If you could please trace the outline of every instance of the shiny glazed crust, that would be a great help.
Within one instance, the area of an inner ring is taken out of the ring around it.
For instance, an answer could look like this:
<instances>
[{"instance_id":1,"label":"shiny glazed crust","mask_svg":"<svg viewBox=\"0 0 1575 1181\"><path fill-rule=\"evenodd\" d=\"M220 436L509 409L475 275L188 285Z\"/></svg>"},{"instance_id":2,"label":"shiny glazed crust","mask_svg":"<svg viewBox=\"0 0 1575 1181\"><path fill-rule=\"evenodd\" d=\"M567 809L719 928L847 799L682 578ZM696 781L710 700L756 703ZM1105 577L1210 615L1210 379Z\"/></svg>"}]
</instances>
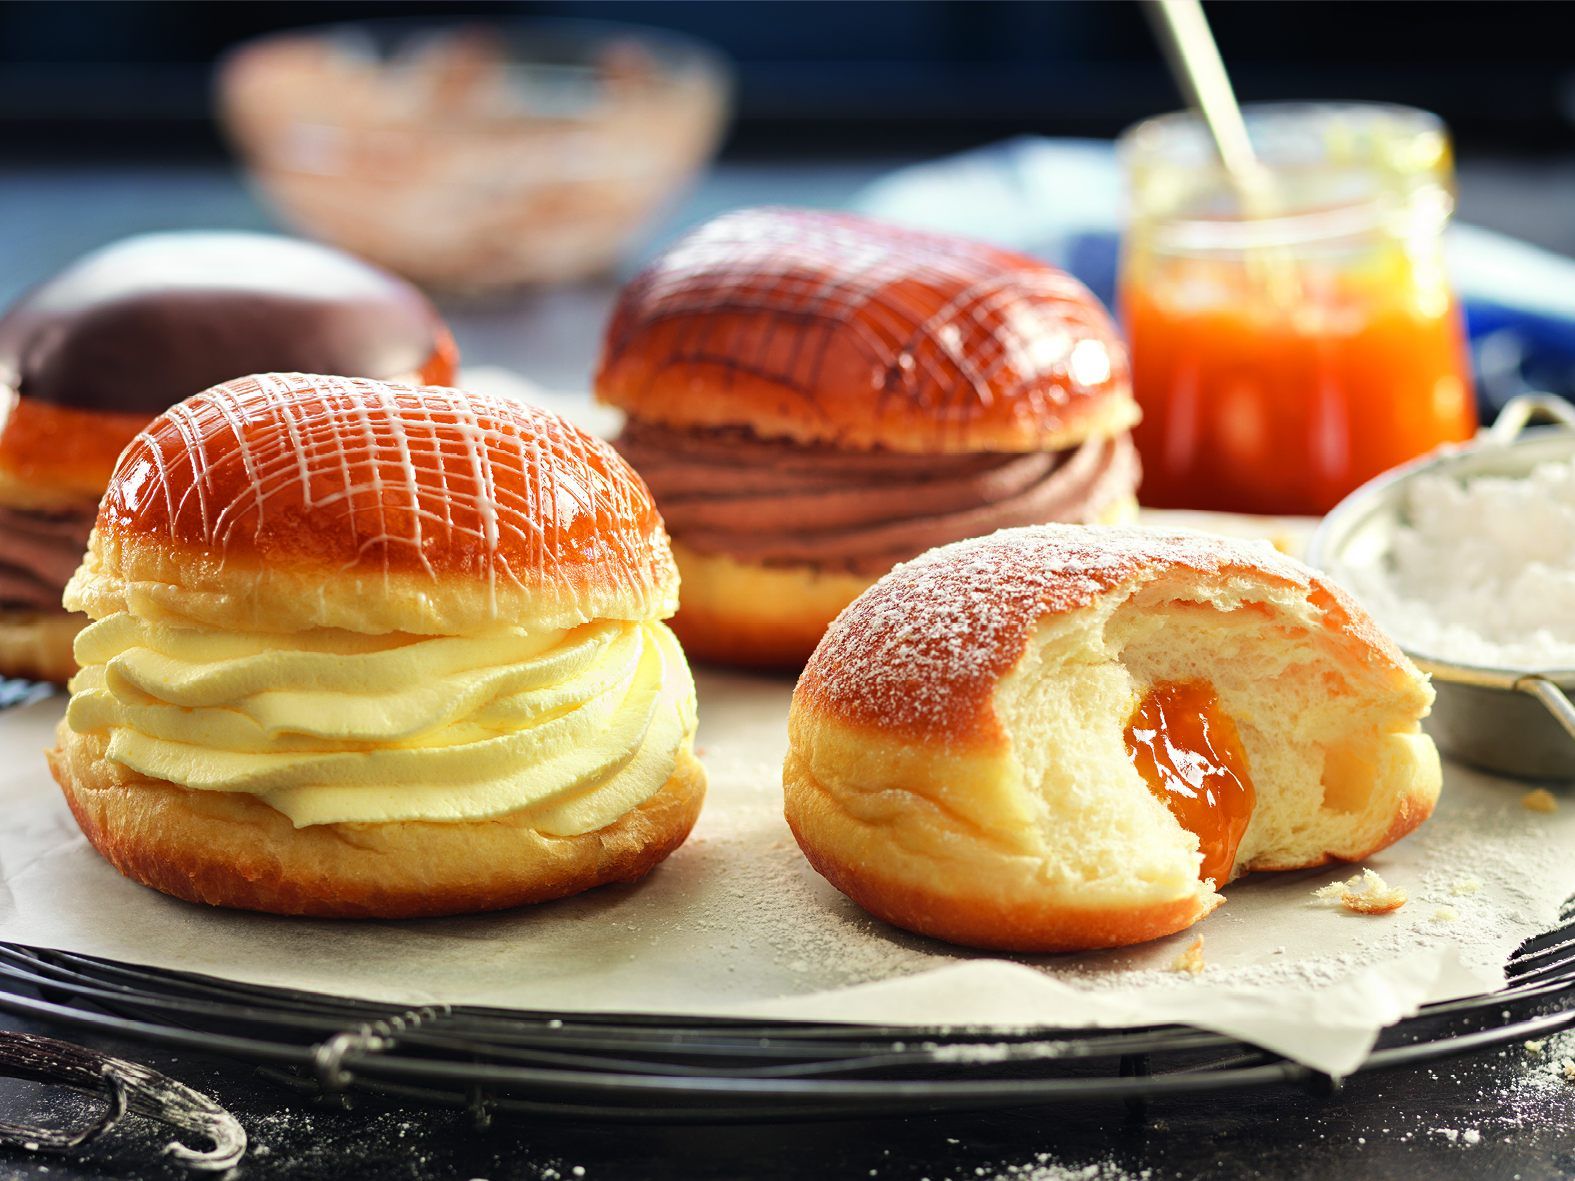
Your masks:
<instances>
[{"instance_id":1,"label":"shiny glazed crust","mask_svg":"<svg viewBox=\"0 0 1575 1181\"><path fill-rule=\"evenodd\" d=\"M1177 676L1208 678L1247 739L1259 797L1235 871L1295 869L1364 858L1406 835L1431 814L1441 785L1437 751L1417 726L1433 696L1424 678L1342 591L1265 545L1130 529L1047 526L1013 530L935 550L885 576L832 623L799 679L792 704L784 779L786 816L807 858L827 879L874 915L905 928L972 946L1037 953L1118 946L1184 929L1223 901L1214 888L1196 880L1195 846L1132 772L1121 736L1142 684Z\"/></svg>"},{"instance_id":2,"label":"shiny glazed crust","mask_svg":"<svg viewBox=\"0 0 1575 1181\"><path fill-rule=\"evenodd\" d=\"M912 452L1029 451L1066 448L1090 437L1114 436L1137 422L1125 351L1109 315L1077 280L1035 259L964 239L914 231L849 214L766 208L725 215L683 239L625 286L611 320L595 385L598 398L647 421L682 427L746 426L761 435L854 448L882 447Z\"/></svg>"},{"instance_id":3,"label":"shiny glazed crust","mask_svg":"<svg viewBox=\"0 0 1575 1181\"><path fill-rule=\"evenodd\" d=\"M78 671L73 651L74 638L87 622L82 616L57 612L0 611L0 675L63 684Z\"/></svg>"},{"instance_id":4,"label":"shiny glazed crust","mask_svg":"<svg viewBox=\"0 0 1575 1181\"><path fill-rule=\"evenodd\" d=\"M0 426L0 503L26 508L66 507L99 501L122 452L150 422L147 415L100 412L37 402L13 392L0 394L7 398L8 409ZM410 379L424 385L451 385L457 375L458 354L450 336L443 330L427 362ZM404 375L386 375L394 379L404 379Z\"/></svg>"},{"instance_id":5,"label":"shiny glazed crust","mask_svg":"<svg viewBox=\"0 0 1575 1181\"><path fill-rule=\"evenodd\" d=\"M141 601L209 626L275 631L324 626L367 632L464 633L489 626L562 627L597 618L644 619L667 616L676 604L677 580L662 522L644 484L609 445L556 416L518 402L439 387L414 387L328 376L270 374L238 379L186 400L152 422L123 454L104 498L86 559L66 590L66 605L98 618Z\"/></svg>"},{"instance_id":6,"label":"shiny glazed crust","mask_svg":"<svg viewBox=\"0 0 1575 1181\"><path fill-rule=\"evenodd\" d=\"M283 814L247 795L193 791L138 775L105 757L102 738L75 733L62 721L48 762L83 832L98 851L128 878L187 901L288 915L376 918L427 917L498 909L564 897L608 883L636 881L683 843L699 813L705 792L705 771L685 746L673 775L654 797L603 829L572 837L548 837L506 816L476 823L400 823L293 827Z\"/></svg>"}]
</instances>

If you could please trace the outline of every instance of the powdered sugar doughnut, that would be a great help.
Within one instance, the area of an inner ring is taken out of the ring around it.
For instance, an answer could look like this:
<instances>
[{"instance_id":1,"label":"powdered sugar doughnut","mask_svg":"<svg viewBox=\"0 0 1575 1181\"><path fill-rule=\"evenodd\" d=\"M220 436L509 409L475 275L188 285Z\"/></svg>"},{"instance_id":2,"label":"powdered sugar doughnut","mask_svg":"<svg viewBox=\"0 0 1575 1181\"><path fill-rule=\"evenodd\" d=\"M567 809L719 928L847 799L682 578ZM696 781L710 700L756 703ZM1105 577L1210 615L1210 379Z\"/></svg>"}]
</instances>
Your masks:
<instances>
[{"instance_id":1,"label":"powdered sugar doughnut","mask_svg":"<svg viewBox=\"0 0 1575 1181\"><path fill-rule=\"evenodd\" d=\"M807 857L833 884L878 916L909 929L976 946L1041 951L1113 946L1152 938L1189 926L1218 905L1225 882L1250 870L1301 868L1366 856L1405 835L1430 814L1441 783L1437 753L1418 725L1433 696L1424 678L1344 592L1268 546L1189 534L1045 525L943 547L895 569L844 611L821 641L794 691L785 779L787 816Z\"/></svg>"}]
</instances>

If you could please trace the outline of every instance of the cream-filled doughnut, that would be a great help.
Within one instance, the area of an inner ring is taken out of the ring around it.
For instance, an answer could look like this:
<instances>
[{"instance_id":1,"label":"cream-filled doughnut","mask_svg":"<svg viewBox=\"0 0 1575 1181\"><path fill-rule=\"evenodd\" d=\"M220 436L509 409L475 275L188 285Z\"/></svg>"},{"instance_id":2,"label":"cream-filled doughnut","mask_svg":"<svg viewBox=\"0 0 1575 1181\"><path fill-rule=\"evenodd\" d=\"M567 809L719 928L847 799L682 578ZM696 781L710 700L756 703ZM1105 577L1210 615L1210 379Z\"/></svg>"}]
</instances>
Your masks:
<instances>
[{"instance_id":1,"label":"cream-filled doughnut","mask_svg":"<svg viewBox=\"0 0 1575 1181\"><path fill-rule=\"evenodd\" d=\"M931 547L1013 526L1052 522L1115 522L1133 516L1140 467L1128 430L1137 419L1125 350L1110 316L1076 279L1040 261L977 241L914 230L844 213L766 207L726 214L682 239L626 285L611 318L595 383L597 397L628 415L615 444L649 484L675 541L686 589L674 627L693 655L725 663L799 668L836 613L881 574Z\"/></svg>"},{"instance_id":2,"label":"cream-filled doughnut","mask_svg":"<svg viewBox=\"0 0 1575 1181\"><path fill-rule=\"evenodd\" d=\"M665 531L645 488L610 447L539 409L456 390L297 374L269 374L232 381L182 402L153 421L123 454L101 505L88 553L66 590L66 604L95 620L77 639L78 672L50 764L87 838L127 876L191 901L293 914L399 917L481 910L546 899L645 874L684 840L704 798L704 775L693 755L695 692L683 653L662 621L676 606L677 576Z\"/></svg>"},{"instance_id":3,"label":"cream-filled doughnut","mask_svg":"<svg viewBox=\"0 0 1575 1181\"><path fill-rule=\"evenodd\" d=\"M1186 928L1222 902L1221 887L1243 873L1359 860L1403 837L1430 815L1440 787L1439 756L1419 725L1433 698L1426 680L1348 595L1266 544L1122 528L1045 526L1010 530L936 549L888 574L840 615L817 647L793 694L784 780L786 816L807 858L827 879L874 915L908 929L971 946L1024 951L1074 950L1132 944Z\"/></svg>"}]
</instances>

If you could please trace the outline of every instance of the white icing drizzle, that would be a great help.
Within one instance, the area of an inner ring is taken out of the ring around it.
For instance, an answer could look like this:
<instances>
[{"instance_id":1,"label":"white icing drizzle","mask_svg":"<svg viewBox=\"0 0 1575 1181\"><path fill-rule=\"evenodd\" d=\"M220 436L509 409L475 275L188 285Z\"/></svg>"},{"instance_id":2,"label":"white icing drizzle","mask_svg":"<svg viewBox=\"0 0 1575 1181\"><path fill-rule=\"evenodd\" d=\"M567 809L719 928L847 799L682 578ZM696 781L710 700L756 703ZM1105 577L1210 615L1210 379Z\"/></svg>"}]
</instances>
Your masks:
<instances>
[{"instance_id":1,"label":"white icing drizzle","mask_svg":"<svg viewBox=\"0 0 1575 1181\"><path fill-rule=\"evenodd\" d=\"M582 517L593 517L596 558L612 568L637 571L649 563L648 538L637 526L651 512L644 487L610 447L554 415L511 400L441 387L410 387L357 379L296 374L270 374L244 378L211 389L173 407L140 434L123 457L104 510L153 532L199 544L223 556L276 536L304 513L315 527L349 529L345 568L360 566L379 552L385 578L395 553L432 578L437 555L458 553L474 559L494 596L500 583L525 588L552 575L577 543L571 531ZM162 503L165 521L147 520L152 502Z\"/></svg>"},{"instance_id":2,"label":"white icing drizzle","mask_svg":"<svg viewBox=\"0 0 1575 1181\"><path fill-rule=\"evenodd\" d=\"M929 408L938 422L958 428L997 401L1025 400L1047 411L1104 384L1127 363L1110 319L1076 279L1046 264L975 241L917 231L846 214L764 207L721 216L682 240L628 285L609 338L610 357L632 347L646 326L669 319L681 324L664 364L705 363L756 376L799 394L813 411L826 357L838 341L852 340L868 365L869 385L840 391L839 396L876 399L884 409L910 404Z\"/></svg>"}]
</instances>

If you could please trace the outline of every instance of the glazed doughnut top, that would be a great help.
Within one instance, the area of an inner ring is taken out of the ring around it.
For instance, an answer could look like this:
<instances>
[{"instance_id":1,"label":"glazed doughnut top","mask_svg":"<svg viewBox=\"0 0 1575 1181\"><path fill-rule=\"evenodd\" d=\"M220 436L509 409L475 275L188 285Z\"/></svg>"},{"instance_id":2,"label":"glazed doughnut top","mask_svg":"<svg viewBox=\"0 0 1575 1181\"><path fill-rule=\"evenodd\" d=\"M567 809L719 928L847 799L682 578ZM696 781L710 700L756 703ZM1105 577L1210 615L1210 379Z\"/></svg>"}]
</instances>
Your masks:
<instances>
[{"instance_id":1,"label":"glazed doughnut top","mask_svg":"<svg viewBox=\"0 0 1575 1181\"><path fill-rule=\"evenodd\" d=\"M965 239L910 230L855 215L763 207L722 216L681 240L625 287L610 323L596 385L598 396L638 419L681 428L745 427L759 435L852 449L884 448L909 452L1055 450L1124 431L1137 419L1125 351L1109 315L1076 279L1036 259Z\"/></svg>"},{"instance_id":2,"label":"glazed doughnut top","mask_svg":"<svg viewBox=\"0 0 1575 1181\"><path fill-rule=\"evenodd\" d=\"M92 549L66 597L97 617L115 607L89 601L158 584L200 606L205 595L253 604L245 622L224 609L227 626L337 626L365 630L444 631L545 613L554 627L594 618L647 618L671 613L677 581L665 531L644 485L610 446L558 417L522 403L443 387L416 387L330 376L265 373L228 382L179 403L154 420L124 452L100 507Z\"/></svg>"},{"instance_id":3,"label":"glazed doughnut top","mask_svg":"<svg viewBox=\"0 0 1575 1181\"><path fill-rule=\"evenodd\" d=\"M183 231L140 235L112 244L86 256L27 294L0 321L0 384L33 401L82 410L152 416L180 399L251 371L288 370L353 374L385 379L415 378L448 335L432 305L410 284L336 250L296 239L241 232Z\"/></svg>"}]
</instances>

